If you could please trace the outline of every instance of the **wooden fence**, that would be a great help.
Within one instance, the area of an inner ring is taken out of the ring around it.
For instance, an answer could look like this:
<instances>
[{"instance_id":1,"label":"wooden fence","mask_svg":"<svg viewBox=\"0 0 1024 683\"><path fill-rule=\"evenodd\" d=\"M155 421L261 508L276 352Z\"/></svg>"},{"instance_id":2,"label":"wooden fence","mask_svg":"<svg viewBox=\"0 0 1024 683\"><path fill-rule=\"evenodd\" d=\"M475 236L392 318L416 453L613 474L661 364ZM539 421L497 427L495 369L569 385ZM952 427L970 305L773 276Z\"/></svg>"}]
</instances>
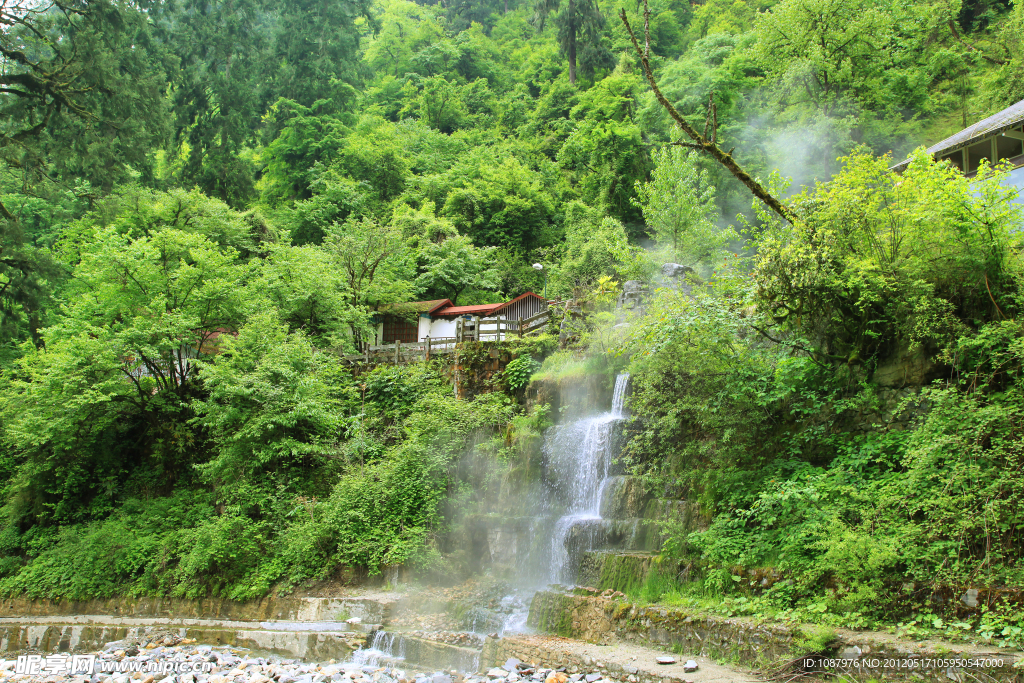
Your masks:
<instances>
[{"instance_id":1,"label":"wooden fence","mask_svg":"<svg viewBox=\"0 0 1024 683\"><path fill-rule=\"evenodd\" d=\"M355 362L382 362L399 364L427 360L433 357L454 353L458 344L465 341L490 342L497 342L539 333L545 330L551 322L551 313L547 310L524 320L504 320L497 318L474 318L470 320L460 319L456 321L456 337L425 338L422 342L404 343L397 341L387 344L366 347L363 353L344 356L345 360Z\"/></svg>"}]
</instances>

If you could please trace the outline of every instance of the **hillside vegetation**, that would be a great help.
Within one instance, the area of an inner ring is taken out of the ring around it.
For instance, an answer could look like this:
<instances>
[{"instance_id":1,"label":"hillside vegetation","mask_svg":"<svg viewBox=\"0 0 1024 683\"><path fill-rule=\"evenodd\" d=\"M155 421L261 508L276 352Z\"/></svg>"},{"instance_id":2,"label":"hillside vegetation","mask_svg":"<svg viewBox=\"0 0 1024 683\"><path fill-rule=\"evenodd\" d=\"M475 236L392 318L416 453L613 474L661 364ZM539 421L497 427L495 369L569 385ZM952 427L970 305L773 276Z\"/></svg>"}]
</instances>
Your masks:
<instances>
[{"instance_id":1,"label":"hillside vegetation","mask_svg":"<svg viewBox=\"0 0 1024 683\"><path fill-rule=\"evenodd\" d=\"M429 5L403 0L57 1L49 8L6 2L0 101L0 482L0 591L37 597L81 599L125 594L250 599L352 571L375 574L400 563L438 576L463 570L441 542L455 515L474 503L458 461L470 449L513 472L555 416L517 401L536 363L559 343L551 336L513 346L520 359L490 393L460 401L438 365L384 366L356 377L339 357L366 344L374 312L396 302L448 298L461 305L502 300L529 290L572 301L587 314L541 371L555 378L569 366L634 376L628 465L662 496L699 500L707 525L697 531L667 522L664 554L684 561L688 571L645 586L646 600L686 601L727 611L858 627L885 624L1021 644L1024 346L1020 211L992 168L970 181L918 151L904 175L885 170L896 159L1024 98L1024 5L982 0L651 1L650 58L660 89L694 128L707 131L794 214L783 222L720 165L689 147L649 87L618 11L642 28L643 5L595 0L448 0ZM617 328L613 302L626 279L655 284L648 306ZM690 295L656 285L662 262L689 264L700 276ZM960 594L978 589L982 607L965 613Z\"/></svg>"}]
</instances>

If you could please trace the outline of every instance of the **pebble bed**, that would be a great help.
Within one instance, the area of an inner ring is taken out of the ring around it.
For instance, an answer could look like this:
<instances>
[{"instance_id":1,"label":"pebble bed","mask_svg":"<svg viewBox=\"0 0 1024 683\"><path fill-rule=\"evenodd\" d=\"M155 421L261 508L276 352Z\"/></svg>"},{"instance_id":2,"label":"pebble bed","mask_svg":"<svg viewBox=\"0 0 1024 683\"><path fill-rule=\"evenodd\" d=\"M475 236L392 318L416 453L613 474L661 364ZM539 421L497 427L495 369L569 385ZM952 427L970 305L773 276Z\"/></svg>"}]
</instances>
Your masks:
<instances>
[{"instance_id":1,"label":"pebble bed","mask_svg":"<svg viewBox=\"0 0 1024 683\"><path fill-rule=\"evenodd\" d=\"M401 661L389 660L386 654L366 650L355 653L351 661L318 663L256 654L236 647L201 645L169 636L146 642L120 641L109 643L104 650L86 654L95 656L95 671L92 675L44 672L35 675L16 672L16 659L0 660L0 683L315 683L611 683L620 679L598 672L569 674L563 669L534 668L510 658L504 666L481 673L464 673L453 670L427 672L404 667Z\"/></svg>"}]
</instances>

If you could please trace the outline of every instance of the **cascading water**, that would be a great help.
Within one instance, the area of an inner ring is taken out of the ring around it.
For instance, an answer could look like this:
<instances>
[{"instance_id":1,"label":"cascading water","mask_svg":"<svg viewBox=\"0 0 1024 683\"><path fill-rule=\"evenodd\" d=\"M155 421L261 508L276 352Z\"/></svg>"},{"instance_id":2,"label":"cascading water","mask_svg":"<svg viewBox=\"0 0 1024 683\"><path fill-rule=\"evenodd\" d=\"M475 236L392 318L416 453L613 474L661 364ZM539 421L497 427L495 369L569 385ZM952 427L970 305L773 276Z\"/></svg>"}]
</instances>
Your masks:
<instances>
[{"instance_id":1,"label":"cascading water","mask_svg":"<svg viewBox=\"0 0 1024 683\"><path fill-rule=\"evenodd\" d=\"M381 667L382 661L399 660L404 658L403 646L405 642L399 637L399 652L394 652L394 648L396 639L395 634L380 630L376 630L370 640L368 646L353 653L352 662L360 666Z\"/></svg>"},{"instance_id":2,"label":"cascading water","mask_svg":"<svg viewBox=\"0 0 1024 683\"><path fill-rule=\"evenodd\" d=\"M609 478L609 471L614 454L613 450L616 424L624 419L623 410L629 374L624 372L616 378L611 411L595 416L584 418L560 427L543 447L549 463L553 490L566 502L566 512L556 523L551 544L550 580L555 583L572 583L575 577L575 560L579 552L592 549L602 529L600 509L603 489Z\"/></svg>"}]
</instances>

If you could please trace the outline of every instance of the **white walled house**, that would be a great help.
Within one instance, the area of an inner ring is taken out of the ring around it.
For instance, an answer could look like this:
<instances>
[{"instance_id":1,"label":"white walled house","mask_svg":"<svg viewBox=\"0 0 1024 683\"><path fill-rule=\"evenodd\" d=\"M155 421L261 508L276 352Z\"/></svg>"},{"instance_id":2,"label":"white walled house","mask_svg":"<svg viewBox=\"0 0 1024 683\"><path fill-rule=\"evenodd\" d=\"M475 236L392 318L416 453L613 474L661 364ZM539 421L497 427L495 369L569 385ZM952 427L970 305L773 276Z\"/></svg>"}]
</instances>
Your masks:
<instances>
[{"instance_id":1,"label":"white walled house","mask_svg":"<svg viewBox=\"0 0 1024 683\"><path fill-rule=\"evenodd\" d=\"M451 301L447 299L394 304L378 314L378 318L375 345L393 344L396 340L402 343L423 342L428 336L432 339L449 339L455 337L459 319L463 320L463 324L474 324L477 319L516 321L525 320L547 310L548 301L531 292L527 292L509 301L463 306L453 306Z\"/></svg>"}]
</instances>

